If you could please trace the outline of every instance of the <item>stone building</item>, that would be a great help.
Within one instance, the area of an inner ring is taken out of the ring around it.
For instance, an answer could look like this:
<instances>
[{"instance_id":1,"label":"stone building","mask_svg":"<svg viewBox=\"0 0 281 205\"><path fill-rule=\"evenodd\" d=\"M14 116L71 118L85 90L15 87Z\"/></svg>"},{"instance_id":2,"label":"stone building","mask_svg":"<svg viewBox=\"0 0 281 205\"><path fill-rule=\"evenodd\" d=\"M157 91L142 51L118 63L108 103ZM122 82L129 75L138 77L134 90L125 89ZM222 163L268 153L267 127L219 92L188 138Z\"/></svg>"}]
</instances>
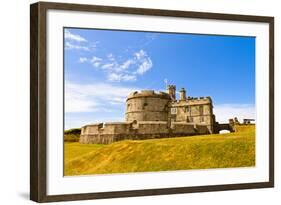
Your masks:
<instances>
[{"instance_id":1,"label":"stone building","mask_svg":"<svg viewBox=\"0 0 281 205\"><path fill-rule=\"evenodd\" d=\"M140 92L137 91L132 93L127 97L126 104L125 122L100 123L83 126L81 130L80 143L97 143L108 144L117 141L128 139L138 140L156 138L175 137L195 135L215 133L219 130L214 126L218 125L215 120L215 116L213 113L213 105L210 97L200 97L198 98L187 96L184 88L180 89L179 93L180 99L176 99L176 85L167 85L167 92L156 92L152 90L144 90Z\"/></svg>"}]
</instances>

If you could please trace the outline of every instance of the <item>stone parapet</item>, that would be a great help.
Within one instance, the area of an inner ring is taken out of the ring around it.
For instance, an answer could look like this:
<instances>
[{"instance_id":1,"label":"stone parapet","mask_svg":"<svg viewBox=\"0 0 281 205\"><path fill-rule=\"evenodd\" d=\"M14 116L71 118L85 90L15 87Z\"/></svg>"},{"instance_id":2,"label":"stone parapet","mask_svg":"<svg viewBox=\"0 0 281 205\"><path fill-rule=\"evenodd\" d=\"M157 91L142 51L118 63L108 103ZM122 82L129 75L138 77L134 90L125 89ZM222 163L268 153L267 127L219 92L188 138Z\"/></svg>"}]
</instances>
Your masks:
<instances>
[{"instance_id":1,"label":"stone parapet","mask_svg":"<svg viewBox=\"0 0 281 205\"><path fill-rule=\"evenodd\" d=\"M161 138L167 138L174 137L189 136L208 133L208 129L206 125L199 125L190 123L174 122L171 123L171 127L167 127L167 122L163 121L155 122L157 121L142 121L135 124L137 122L115 123L109 123L88 125L83 127L80 138L80 143L89 144L89 143L104 144L109 144L117 141L124 140L139 140Z\"/></svg>"}]
</instances>

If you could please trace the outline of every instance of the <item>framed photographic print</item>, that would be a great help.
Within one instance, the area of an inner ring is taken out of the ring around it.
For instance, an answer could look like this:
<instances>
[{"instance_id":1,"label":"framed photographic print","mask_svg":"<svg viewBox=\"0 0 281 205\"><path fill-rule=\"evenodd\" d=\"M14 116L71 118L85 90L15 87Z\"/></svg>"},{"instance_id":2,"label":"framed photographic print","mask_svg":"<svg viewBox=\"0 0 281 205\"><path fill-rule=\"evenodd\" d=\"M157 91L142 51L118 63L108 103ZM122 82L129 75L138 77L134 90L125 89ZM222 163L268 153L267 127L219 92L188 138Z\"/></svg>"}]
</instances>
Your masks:
<instances>
[{"instance_id":1,"label":"framed photographic print","mask_svg":"<svg viewBox=\"0 0 281 205\"><path fill-rule=\"evenodd\" d=\"M31 5L30 32L31 91L30 188L30 200L44 202L185 193L272 187L274 186L274 17L210 13L87 5L39 2Z\"/></svg>"}]
</instances>

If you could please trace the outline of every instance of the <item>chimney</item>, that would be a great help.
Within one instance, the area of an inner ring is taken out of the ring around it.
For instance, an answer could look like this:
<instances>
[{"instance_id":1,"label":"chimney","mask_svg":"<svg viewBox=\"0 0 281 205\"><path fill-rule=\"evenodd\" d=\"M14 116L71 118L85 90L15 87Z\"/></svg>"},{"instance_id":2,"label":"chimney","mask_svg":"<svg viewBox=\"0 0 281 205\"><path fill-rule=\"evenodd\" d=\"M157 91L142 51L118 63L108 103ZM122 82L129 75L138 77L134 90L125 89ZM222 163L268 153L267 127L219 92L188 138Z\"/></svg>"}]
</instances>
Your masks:
<instances>
[{"instance_id":1,"label":"chimney","mask_svg":"<svg viewBox=\"0 0 281 205\"><path fill-rule=\"evenodd\" d=\"M179 92L180 92L180 101L185 101L186 99L186 92L184 88L181 88Z\"/></svg>"},{"instance_id":2,"label":"chimney","mask_svg":"<svg viewBox=\"0 0 281 205\"><path fill-rule=\"evenodd\" d=\"M176 86L174 85L167 85L167 92L170 96L173 101L177 100L176 99Z\"/></svg>"}]
</instances>

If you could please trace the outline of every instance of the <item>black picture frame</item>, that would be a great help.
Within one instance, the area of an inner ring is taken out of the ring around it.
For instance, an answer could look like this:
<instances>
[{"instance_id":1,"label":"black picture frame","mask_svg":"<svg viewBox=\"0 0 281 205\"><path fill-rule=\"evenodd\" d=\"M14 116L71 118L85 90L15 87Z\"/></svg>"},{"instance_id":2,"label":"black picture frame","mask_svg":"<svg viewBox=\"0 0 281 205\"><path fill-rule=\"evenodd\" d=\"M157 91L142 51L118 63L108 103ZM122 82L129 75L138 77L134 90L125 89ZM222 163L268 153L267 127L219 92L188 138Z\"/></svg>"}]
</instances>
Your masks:
<instances>
[{"instance_id":1,"label":"black picture frame","mask_svg":"<svg viewBox=\"0 0 281 205\"><path fill-rule=\"evenodd\" d=\"M51 3L47 2L38 2L30 6L30 199L37 202L46 202L76 200L97 199L105 198L126 197L183 193L216 191L259 188L274 187L274 17L226 14L167 10L119 7L103 6L79 4ZM47 185L47 177L46 140L47 126L47 93L46 42L47 37L46 28L46 14L49 9L72 11L97 12L109 13L130 14L165 17L174 17L224 20L250 22L261 22L269 24L269 104L269 181L264 182L218 185L207 186L185 187L138 190L91 193L84 194L79 193L66 195L47 195L46 189Z\"/></svg>"}]
</instances>

